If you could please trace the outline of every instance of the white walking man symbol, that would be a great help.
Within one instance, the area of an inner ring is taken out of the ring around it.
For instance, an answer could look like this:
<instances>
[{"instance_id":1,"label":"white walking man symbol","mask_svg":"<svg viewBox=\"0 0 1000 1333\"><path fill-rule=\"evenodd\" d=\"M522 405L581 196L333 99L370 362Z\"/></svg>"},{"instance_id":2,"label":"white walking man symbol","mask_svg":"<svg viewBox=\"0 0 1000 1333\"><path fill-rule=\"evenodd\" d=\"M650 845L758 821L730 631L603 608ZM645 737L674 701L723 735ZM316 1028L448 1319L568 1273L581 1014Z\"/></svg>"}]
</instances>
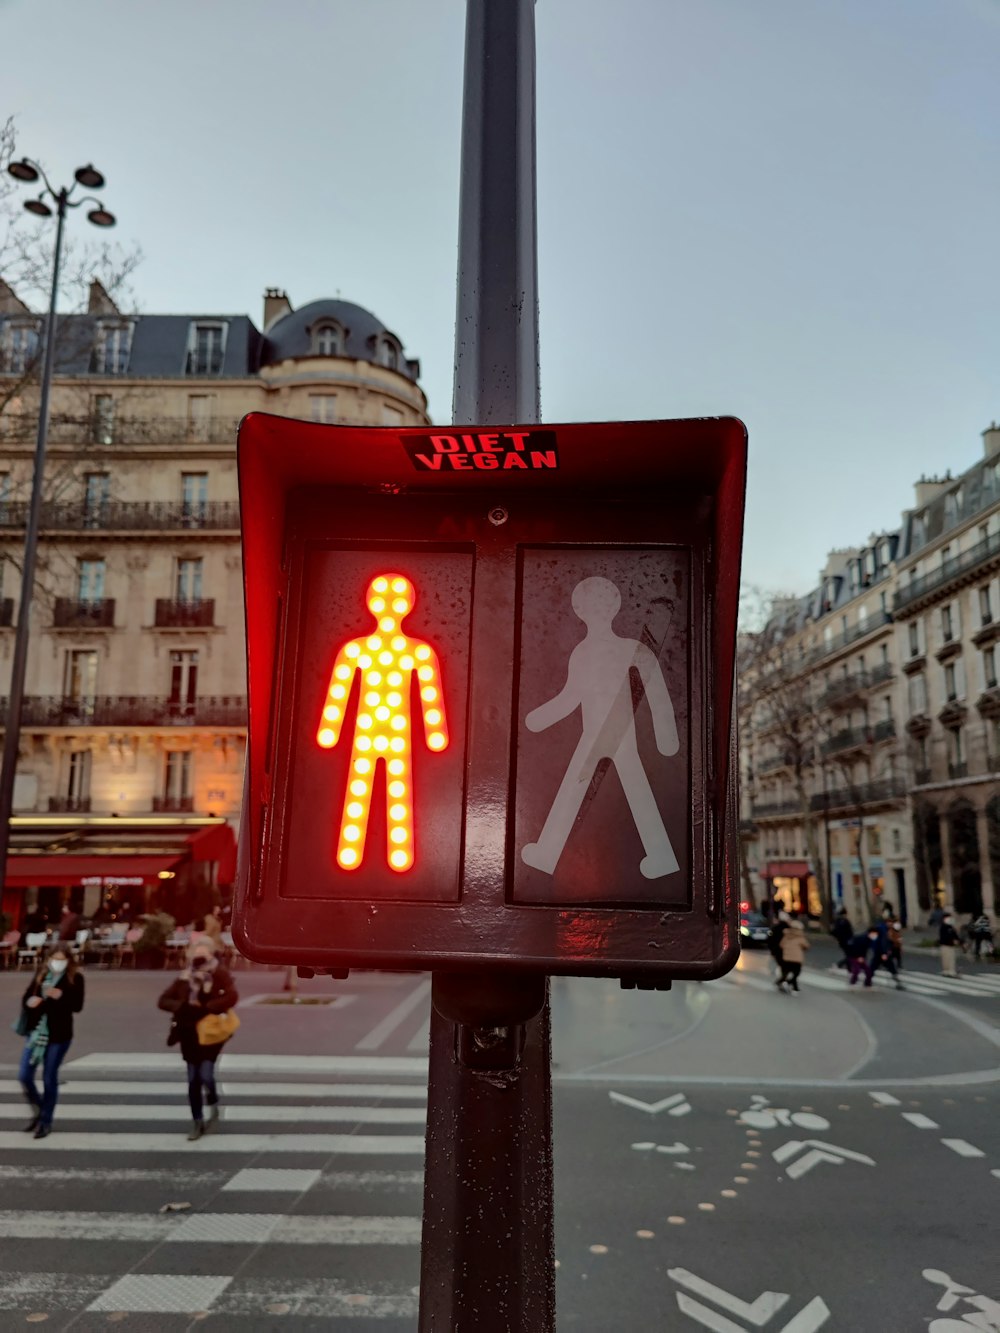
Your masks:
<instances>
[{"instance_id":1,"label":"white walking man symbol","mask_svg":"<svg viewBox=\"0 0 1000 1333\"><path fill-rule=\"evenodd\" d=\"M622 604L618 586L604 577L589 577L579 582L572 593L572 608L588 630L570 656L566 683L557 696L528 713L524 723L531 732L541 732L581 708L583 731L537 842L525 845L520 853L525 864L551 875L555 870L599 762L609 758L616 768L645 852L639 870L649 880L677 872L679 867L637 748L630 671L637 670L651 711L656 747L663 756L677 755L679 742L672 703L657 658L642 642L617 635L611 626Z\"/></svg>"}]
</instances>

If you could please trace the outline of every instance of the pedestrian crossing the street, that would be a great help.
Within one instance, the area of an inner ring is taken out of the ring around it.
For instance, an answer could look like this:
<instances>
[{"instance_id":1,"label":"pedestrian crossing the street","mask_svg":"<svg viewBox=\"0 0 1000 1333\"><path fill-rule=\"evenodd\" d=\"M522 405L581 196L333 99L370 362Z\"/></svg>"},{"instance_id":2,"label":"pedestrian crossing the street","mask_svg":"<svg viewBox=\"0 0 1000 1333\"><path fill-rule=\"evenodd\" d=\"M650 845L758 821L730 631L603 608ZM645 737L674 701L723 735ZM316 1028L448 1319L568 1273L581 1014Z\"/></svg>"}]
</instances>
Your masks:
<instances>
[{"instance_id":1,"label":"pedestrian crossing the street","mask_svg":"<svg viewBox=\"0 0 1000 1333\"><path fill-rule=\"evenodd\" d=\"M224 1316L254 1324L275 1315L336 1321L363 1318L393 1329L412 1327L417 1316L426 1094L426 1060L407 1057L226 1055L219 1069L224 1116L218 1129L191 1144L182 1065L174 1058L148 1053L92 1053L65 1064L52 1136L38 1142L23 1132L28 1113L16 1080L0 1079L0 1326L5 1312L52 1317L96 1313Z\"/></svg>"}]
</instances>

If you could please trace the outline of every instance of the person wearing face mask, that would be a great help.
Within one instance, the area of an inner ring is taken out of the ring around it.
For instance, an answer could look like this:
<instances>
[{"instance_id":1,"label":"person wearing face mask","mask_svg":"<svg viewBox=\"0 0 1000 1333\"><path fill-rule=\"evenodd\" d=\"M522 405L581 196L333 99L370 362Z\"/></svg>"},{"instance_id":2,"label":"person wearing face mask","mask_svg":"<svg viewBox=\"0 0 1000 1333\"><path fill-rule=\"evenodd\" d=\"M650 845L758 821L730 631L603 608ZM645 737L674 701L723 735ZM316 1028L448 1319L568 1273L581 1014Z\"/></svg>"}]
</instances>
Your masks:
<instances>
[{"instance_id":1,"label":"person wearing face mask","mask_svg":"<svg viewBox=\"0 0 1000 1333\"><path fill-rule=\"evenodd\" d=\"M168 1044L178 1044L187 1067L189 1100L193 1121L187 1140L194 1141L216 1126L219 1118L219 1100L216 1082L216 1064L226 1040L205 1044L199 1035L198 1024L208 1015L226 1015L239 1000L231 974L217 959L214 941L209 937L203 936L189 948L187 965L160 997L158 1007L174 1015ZM209 1112L205 1122L205 1105Z\"/></svg>"},{"instance_id":2,"label":"person wearing face mask","mask_svg":"<svg viewBox=\"0 0 1000 1333\"><path fill-rule=\"evenodd\" d=\"M82 1010L84 999L84 979L71 948L59 943L40 962L22 998L22 1011L16 1030L26 1038L19 1069L19 1080L34 1114L25 1132L33 1132L36 1139L46 1138L51 1131L58 1094L58 1071L73 1039L73 1016ZM42 1092L40 1097L36 1082L36 1072L40 1066L42 1070Z\"/></svg>"}]
</instances>

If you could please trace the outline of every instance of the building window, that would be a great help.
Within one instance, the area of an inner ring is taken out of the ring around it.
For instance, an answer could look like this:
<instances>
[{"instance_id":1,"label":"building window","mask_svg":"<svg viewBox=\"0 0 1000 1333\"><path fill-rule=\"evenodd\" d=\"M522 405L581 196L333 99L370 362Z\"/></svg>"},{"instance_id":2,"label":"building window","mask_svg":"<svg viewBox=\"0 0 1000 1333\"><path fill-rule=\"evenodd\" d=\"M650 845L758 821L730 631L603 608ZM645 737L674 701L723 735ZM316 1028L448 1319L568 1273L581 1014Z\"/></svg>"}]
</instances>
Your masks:
<instances>
[{"instance_id":1,"label":"building window","mask_svg":"<svg viewBox=\"0 0 1000 1333\"><path fill-rule=\"evenodd\" d=\"M222 371L227 326L223 323L196 323L191 326L186 370L188 374L203 375L218 374Z\"/></svg>"},{"instance_id":2,"label":"building window","mask_svg":"<svg viewBox=\"0 0 1000 1333\"><path fill-rule=\"evenodd\" d=\"M956 669L954 663L948 663L944 669L945 693L947 701L951 702L956 700L958 696L957 692Z\"/></svg>"},{"instance_id":3,"label":"building window","mask_svg":"<svg viewBox=\"0 0 1000 1333\"><path fill-rule=\"evenodd\" d=\"M108 445L113 443L114 435L115 400L111 394L100 394L92 396L91 403L91 434L93 443Z\"/></svg>"},{"instance_id":4,"label":"building window","mask_svg":"<svg viewBox=\"0 0 1000 1333\"><path fill-rule=\"evenodd\" d=\"M191 798L191 760L192 756L190 751L170 751L165 755L164 795L168 806L180 807Z\"/></svg>"},{"instance_id":5,"label":"building window","mask_svg":"<svg viewBox=\"0 0 1000 1333\"><path fill-rule=\"evenodd\" d=\"M198 654L195 650L179 650L170 652L170 682L169 709L173 716L185 716L193 713L197 694Z\"/></svg>"},{"instance_id":6,"label":"building window","mask_svg":"<svg viewBox=\"0 0 1000 1333\"><path fill-rule=\"evenodd\" d=\"M84 558L77 561L77 600L84 603L101 603L104 599L106 565L103 559Z\"/></svg>"},{"instance_id":7,"label":"building window","mask_svg":"<svg viewBox=\"0 0 1000 1333\"><path fill-rule=\"evenodd\" d=\"M203 560L199 558L178 558L176 567L175 598L178 602L187 603L200 601L202 594L202 582Z\"/></svg>"},{"instance_id":8,"label":"building window","mask_svg":"<svg viewBox=\"0 0 1000 1333\"><path fill-rule=\"evenodd\" d=\"M951 604L944 606L941 610L942 638L945 643L951 642L954 638L954 630Z\"/></svg>"},{"instance_id":9,"label":"building window","mask_svg":"<svg viewBox=\"0 0 1000 1333\"><path fill-rule=\"evenodd\" d=\"M204 521L207 507L207 488L208 474L203 472L185 472L181 474L183 519L186 526L197 526Z\"/></svg>"},{"instance_id":10,"label":"building window","mask_svg":"<svg viewBox=\"0 0 1000 1333\"><path fill-rule=\"evenodd\" d=\"M900 830L896 827L892 827L892 844L893 854L899 856L902 851L902 838Z\"/></svg>"},{"instance_id":11,"label":"building window","mask_svg":"<svg viewBox=\"0 0 1000 1333\"><path fill-rule=\"evenodd\" d=\"M214 395L206 394L189 394L187 402L187 433L190 440L201 442L211 442L211 428L214 400Z\"/></svg>"},{"instance_id":12,"label":"building window","mask_svg":"<svg viewBox=\"0 0 1000 1333\"><path fill-rule=\"evenodd\" d=\"M927 709L927 697L925 676L921 672L909 678L909 701L911 715L917 716L925 714Z\"/></svg>"},{"instance_id":13,"label":"building window","mask_svg":"<svg viewBox=\"0 0 1000 1333\"><path fill-rule=\"evenodd\" d=\"M313 350L317 355L328 356L336 356L341 354L341 332L335 325L322 325L313 332Z\"/></svg>"},{"instance_id":14,"label":"building window","mask_svg":"<svg viewBox=\"0 0 1000 1333\"><path fill-rule=\"evenodd\" d=\"M379 344L378 355L378 360L380 364L389 369L394 370L398 369L398 353L397 349L393 343L385 339Z\"/></svg>"},{"instance_id":15,"label":"building window","mask_svg":"<svg viewBox=\"0 0 1000 1333\"><path fill-rule=\"evenodd\" d=\"M98 655L95 650L70 650L66 656L63 697L78 703L92 703L96 695L96 686Z\"/></svg>"},{"instance_id":16,"label":"building window","mask_svg":"<svg viewBox=\"0 0 1000 1333\"><path fill-rule=\"evenodd\" d=\"M337 421L336 408L337 399L335 394L309 394L310 417L313 422L328 424L333 424Z\"/></svg>"},{"instance_id":17,"label":"building window","mask_svg":"<svg viewBox=\"0 0 1000 1333\"><path fill-rule=\"evenodd\" d=\"M34 363L38 354L40 325L36 322L7 323L4 333L2 349L2 368L4 372L14 374L24 374Z\"/></svg>"},{"instance_id":18,"label":"building window","mask_svg":"<svg viewBox=\"0 0 1000 1333\"><path fill-rule=\"evenodd\" d=\"M991 601L991 589L989 584L979 588L979 603L981 623L984 626L991 624L993 619Z\"/></svg>"},{"instance_id":19,"label":"building window","mask_svg":"<svg viewBox=\"0 0 1000 1333\"><path fill-rule=\"evenodd\" d=\"M66 778L65 793L71 804L86 802L90 794L91 750L73 751L69 754L66 769Z\"/></svg>"},{"instance_id":20,"label":"building window","mask_svg":"<svg viewBox=\"0 0 1000 1333\"><path fill-rule=\"evenodd\" d=\"M908 629L908 638L909 654L910 658L918 656L920 651L919 636L919 628L918 623L914 621L909 624Z\"/></svg>"},{"instance_id":21,"label":"building window","mask_svg":"<svg viewBox=\"0 0 1000 1333\"><path fill-rule=\"evenodd\" d=\"M961 727L956 727L948 730L950 762L956 766L965 763L963 731Z\"/></svg>"},{"instance_id":22,"label":"building window","mask_svg":"<svg viewBox=\"0 0 1000 1333\"><path fill-rule=\"evenodd\" d=\"M984 650L982 655L983 659L984 685L986 689L992 689L996 687L997 681L995 654L995 646L991 645Z\"/></svg>"},{"instance_id":23,"label":"building window","mask_svg":"<svg viewBox=\"0 0 1000 1333\"><path fill-rule=\"evenodd\" d=\"M104 520L110 495L110 475L103 472L97 473L85 473L84 516L86 526L95 528L100 526Z\"/></svg>"},{"instance_id":24,"label":"building window","mask_svg":"<svg viewBox=\"0 0 1000 1333\"><path fill-rule=\"evenodd\" d=\"M123 374L127 370L130 352L132 329L131 324L98 324L94 348L91 360L91 372L104 375Z\"/></svg>"}]
</instances>

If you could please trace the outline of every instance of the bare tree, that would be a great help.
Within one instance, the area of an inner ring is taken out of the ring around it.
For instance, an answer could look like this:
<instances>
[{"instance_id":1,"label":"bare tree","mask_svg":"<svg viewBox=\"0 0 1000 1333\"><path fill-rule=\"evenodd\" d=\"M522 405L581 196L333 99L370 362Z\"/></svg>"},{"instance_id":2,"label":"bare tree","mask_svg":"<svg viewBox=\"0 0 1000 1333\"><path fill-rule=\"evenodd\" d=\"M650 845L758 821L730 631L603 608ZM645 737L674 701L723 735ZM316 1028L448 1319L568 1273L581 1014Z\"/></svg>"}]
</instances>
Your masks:
<instances>
[{"instance_id":1,"label":"bare tree","mask_svg":"<svg viewBox=\"0 0 1000 1333\"><path fill-rule=\"evenodd\" d=\"M7 342L0 346L0 434L10 457L33 449L38 417L38 390L43 356L42 318L37 312L47 310L50 296L54 237L52 223L24 211L25 187L7 174L7 167L17 154L16 124L11 117L0 126L0 314L11 316L24 335L15 348L9 324ZM59 315L87 313L115 318L122 304L135 309L131 279L142 258L141 250L103 241L95 242L72 236L68 227L60 265ZM82 473L99 465L108 445L94 417L89 385L61 385L50 421L50 447L44 481L43 500L48 505L78 495ZM94 321L60 318L56 328L53 371L57 377L89 358L94 336ZM50 600L62 579L67 556L50 549L40 553L35 594ZM5 498L8 521L12 528L19 501L26 501L31 485L31 468L13 471ZM15 541L3 554L19 570L21 557ZM120 409L124 393L116 391L116 406Z\"/></svg>"}]
</instances>

